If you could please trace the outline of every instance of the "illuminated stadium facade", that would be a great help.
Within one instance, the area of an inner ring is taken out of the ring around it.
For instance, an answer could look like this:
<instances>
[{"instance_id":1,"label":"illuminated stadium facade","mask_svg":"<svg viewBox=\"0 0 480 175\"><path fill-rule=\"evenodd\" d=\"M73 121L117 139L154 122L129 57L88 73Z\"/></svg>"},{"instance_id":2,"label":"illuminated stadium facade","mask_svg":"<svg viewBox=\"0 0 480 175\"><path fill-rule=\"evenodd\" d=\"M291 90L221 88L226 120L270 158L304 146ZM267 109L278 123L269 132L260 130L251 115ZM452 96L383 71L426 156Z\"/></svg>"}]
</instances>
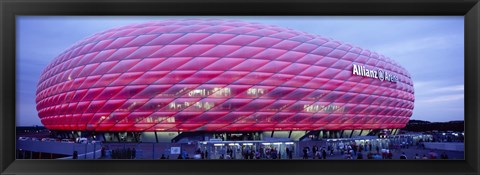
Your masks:
<instances>
[{"instance_id":1,"label":"illuminated stadium facade","mask_svg":"<svg viewBox=\"0 0 480 175\"><path fill-rule=\"evenodd\" d=\"M371 51L320 36L275 26L235 21L211 20L169 20L130 25L111 29L94 35L75 44L55 58L44 70L39 81L36 100L38 113L42 123L50 130L61 131L129 132L232 132L297 131L329 131L395 129L403 128L409 120L414 106L414 95L413 84L408 72L393 60Z\"/></svg>"}]
</instances>

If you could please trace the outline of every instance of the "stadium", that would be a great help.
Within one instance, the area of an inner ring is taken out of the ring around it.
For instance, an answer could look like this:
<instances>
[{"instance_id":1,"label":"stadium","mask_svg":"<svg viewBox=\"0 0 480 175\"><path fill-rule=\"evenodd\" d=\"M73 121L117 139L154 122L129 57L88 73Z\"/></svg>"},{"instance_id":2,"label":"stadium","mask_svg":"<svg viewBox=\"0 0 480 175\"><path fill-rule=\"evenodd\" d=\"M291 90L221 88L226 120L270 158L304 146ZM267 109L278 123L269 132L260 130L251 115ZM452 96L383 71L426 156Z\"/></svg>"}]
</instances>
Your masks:
<instances>
[{"instance_id":1,"label":"stadium","mask_svg":"<svg viewBox=\"0 0 480 175\"><path fill-rule=\"evenodd\" d=\"M36 99L38 115L46 128L68 138L95 136L105 141L140 141L164 142L188 140L207 141L214 138L224 140L265 140L279 138L296 141L308 138L340 138L381 134L385 131L392 135L407 124L414 108L414 90L410 74L394 60L375 52L328 38L281 27L240 21L194 19L156 21L119 27L98 33L76 43L58 56L44 69L39 80Z\"/></svg>"}]
</instances>

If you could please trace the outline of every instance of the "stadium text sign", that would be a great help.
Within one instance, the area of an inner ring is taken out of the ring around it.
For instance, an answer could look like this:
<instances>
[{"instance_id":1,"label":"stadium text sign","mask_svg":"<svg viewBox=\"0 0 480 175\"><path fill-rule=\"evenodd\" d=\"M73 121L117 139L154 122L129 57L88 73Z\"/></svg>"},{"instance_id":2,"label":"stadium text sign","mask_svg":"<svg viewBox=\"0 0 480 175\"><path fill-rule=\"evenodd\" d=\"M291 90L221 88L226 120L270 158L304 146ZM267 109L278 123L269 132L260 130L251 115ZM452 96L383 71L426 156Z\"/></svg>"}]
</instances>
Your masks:
<instances>
[{"instance_id":1,"label":"stadium text sign","mask_svg":"<svg viewBox=\"0 0 480 175\"><path fill-rule=\"evenodd\" d=\"M381 69L369 69L364 66L353 64L353 70L352 74L355 75L361 76L378 79L381 81L387 81L395 83L398 81L398 77L394 75L387 71L385 71Z\"/></svg>"}]
</instances>

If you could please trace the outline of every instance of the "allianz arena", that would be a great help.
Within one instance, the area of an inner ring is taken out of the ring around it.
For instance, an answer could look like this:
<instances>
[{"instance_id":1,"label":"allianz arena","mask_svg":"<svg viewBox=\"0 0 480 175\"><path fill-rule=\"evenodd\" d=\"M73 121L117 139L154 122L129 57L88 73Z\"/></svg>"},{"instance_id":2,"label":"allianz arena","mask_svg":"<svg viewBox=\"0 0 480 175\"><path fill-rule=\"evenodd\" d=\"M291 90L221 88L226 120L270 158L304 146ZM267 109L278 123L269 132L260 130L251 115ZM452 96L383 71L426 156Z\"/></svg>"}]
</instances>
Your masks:
<instances>
[{"instance_id":1,"label":"allianz arena","mask_svg":"<svg viewBox=\"0 0 480 175\"><path fill-rule=\"evenodd\" d=\"M76 131L128 131L137 132L160 131L288 131L382 129L403 128L408 122L414 107L414 96L413 83L408 72L393 60L374 52L320 36L280 27L254 23L220 20L166 20L123 26L98 33L75 44L56 57L42 72L38 85L36 103L41 122L50 130Z\"/></svg>"}]
</instances>

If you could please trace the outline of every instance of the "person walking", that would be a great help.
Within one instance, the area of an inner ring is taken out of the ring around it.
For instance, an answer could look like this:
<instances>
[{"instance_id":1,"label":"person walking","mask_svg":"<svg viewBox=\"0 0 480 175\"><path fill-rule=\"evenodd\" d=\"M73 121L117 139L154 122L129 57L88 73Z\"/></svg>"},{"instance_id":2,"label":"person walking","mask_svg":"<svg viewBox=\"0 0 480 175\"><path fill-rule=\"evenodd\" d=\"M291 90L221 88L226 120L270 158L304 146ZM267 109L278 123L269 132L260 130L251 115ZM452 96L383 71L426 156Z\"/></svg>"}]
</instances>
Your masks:
<instances>
[{"instance_id":1,"label":"person walking","mask_svg":"<svg viewBox=\"0 0 480 175\"><path fill-rule=\"evenodd\" d=\"M187 157L187 152L184 150L183 150L181 155L182 159L186 159Z\"/></svg>"},{"instance_id":2,"label":"person walking","mask_svg":"<svg viewBox=\"0 0 480 175\"><path fill-rule=\"evenodd\" d=\"M103 147L101 149L101 158L105 158L106 156L106 149L107 148Z\"/></svg>"},{"instance_id":3,"label":"person walking","mask_svg":"<svg viewBox=\"0 0 480 175\"><path fill-rule=\"evenodd\" d=\"M260 153L260 158L265 158L264 149L263 145L262 148L261 146L259 151Z\"/></svg>"},{"instance_id":4,"label":"person walking","mask_svg":"<svg viewBox=\"0 0 480 175\"><path fill-rule=\"evenodd\" d=\"M303 153L303 159L308 159L308 152L307 147L304 147L303 151L302 149Z\"/></svg>"},{"instance_id":5,"label":"person walking","mask_svg":"<svg viewBox=\"0 0 480 175\"><path fill-rule=\"evenodd\" d=\"M294 151L292 146L291 149L289 151L288 156L289 154L289 159L293 159L293 153Z\"/></svg>"},{"instance_id":6,"label":"person walking","mask_svg":"<svg viewBox=\"0 0 480 175\"><path fill-rule=\"evenodd\" d=\"M277 152L275 148L272 149L270 155L271 153L271 158L273 159L277 159Z\"/></svg>"},{"instance_id":7,"label":"person walking","mask_svg":"<svg viewBox=\"0 0 480 175\"><path fill-rule=\"evenodd\" d=\"M252 149L250 152L250 159L253 159L253 157L255 154L255 150Z\"/></svg>"},{"instance_id":8,"label":"person walking","mask_svg":"<svg viewBox=\"0 0 480 175\"><path fill-rule=\"evenodd\" d=\"M353 152L353 156L356 155L358 147L355 143L352 147Z\"/></svg>"},{"instance_id":9,"label":"person walking","mask_svg":"<svg viewBox=\"0 0 480 175\"><path fill-rule=\"evenodd\" d=\"M206 148L205 150L205 159L209 159L208 154L208 152Z\"/></svg>"},{"instance_id":10,"label":"person walking","mask_svg":"<svg viewBox=\"0 0 480 175\"><path fill-rule=\"evenodd\" d=\"M325 149L323 149L322 152L322 158L325 159L326 159L327 153Z\"/></svg>"},{"instance_id":11,"label":"person walking","mask_svg":"<svg viewBox=\"0 0 480 175\"><path fill-rule=\"evenodd\" d=\"M393 158L393 154L392 151L389 150L388 153L387 157L389 158L387 159L392 159Z\"/></svg>"},{"instance_id":12,"label":"person walking","mask_svg":"<svg viewBox=\"0 0 480 175\"><path fill-rule=\"evenodd\" d=\"M73 154L72 159L78 159L78 151L74 151Z\"/></svg>"},{"instance_id":13,"label":"person walking","mask_svg":"<svg viewBox=\"0 0 480 175\"><path fill-rule=\"evenodd\" d=\"M260 159L261 157L261 155L259 151L256 151L255 154L256 159Z\"/></svg>"},{"instance_id":14,"label":"person walking","mask_svg":"<svg viewBox=\"0 0 480 175\"><path fill-rule=\"evenodd\" d=\"M136 150L134 147L132 150L132 159L135 159L136 157Z\"/></svg>"},{"instance_id":15,"label":"person walking","mask_svg":"<svg viewBox=\"0 0 480 175\"><path fill-rule=\"evenodd\" d=\"M290 153L288 152L290 152L289 147L286 147L285 152L288 158L289 156Z\"/></svg>"},{"instance_id":16,"label":"person walking","mask_svg":"<svg viewBox=\"0 0 480 175\"><path fill-rule=\"evenodd\" d=\"M314 154L313 159L318 158L318 159L322 159L320 150L318 150L315 152L315 156Z\"/></svg>"},{"instance_id":17,"label":"person walking","mask_svg":"<svg viewBox=\"0 0 480 175\"><path fill-rule=\"evenodd\" d=\"M419 153L416 153L414 159L420 159L419 155L417 154Z\"/></svg>"}]
</instances>

